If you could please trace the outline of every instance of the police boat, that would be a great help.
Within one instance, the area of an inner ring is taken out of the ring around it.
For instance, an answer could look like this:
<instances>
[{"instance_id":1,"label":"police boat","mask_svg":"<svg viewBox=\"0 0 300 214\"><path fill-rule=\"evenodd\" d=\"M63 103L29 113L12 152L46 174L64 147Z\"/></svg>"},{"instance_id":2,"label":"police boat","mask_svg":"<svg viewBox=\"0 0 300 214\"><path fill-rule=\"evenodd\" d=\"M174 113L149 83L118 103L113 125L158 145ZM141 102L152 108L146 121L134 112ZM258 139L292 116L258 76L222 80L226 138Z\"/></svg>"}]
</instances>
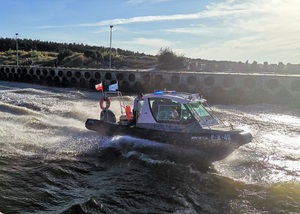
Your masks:
<instances>
[{"instance_id":1,"label":"police boat","mask_svg":"<svg viewBox=\"0 0 300 214\"><path fill-rule=\"evenodd\" d=\"M210 162L217 161L225 158L241 146L252 141L252 134L240 129L235 129L231 124L226 126L212 110L204 98L197 94L173 91L155 91L151 93L144 94L139 100L135 100L136 104L126 105L121 92L117 91L115 92L104 92L100 102L100 106L102 110L100 113L100 119L87 119L85 125L87 129L95 131L107 136L127 135L169 144L188 149L196 150L201 153L202 158ZM117 99L121 114L117 119L116 113L109 109L112 99ZM131 110L133 105L135 109Z\"/></svg>"}]
</instances>

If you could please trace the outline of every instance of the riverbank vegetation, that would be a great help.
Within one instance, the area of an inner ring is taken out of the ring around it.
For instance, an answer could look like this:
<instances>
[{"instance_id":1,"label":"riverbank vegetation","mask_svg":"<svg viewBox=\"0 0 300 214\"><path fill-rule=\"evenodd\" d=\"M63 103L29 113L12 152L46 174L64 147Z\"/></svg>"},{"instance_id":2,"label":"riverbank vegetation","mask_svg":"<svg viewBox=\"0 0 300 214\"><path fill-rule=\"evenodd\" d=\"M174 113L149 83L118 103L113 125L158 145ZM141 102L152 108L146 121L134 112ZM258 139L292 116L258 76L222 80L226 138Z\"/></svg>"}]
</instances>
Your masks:
<instances>
[{"instance_id":1,"label":"riverbank vegetation","mask_svg":"<svg viewBox=\"0 0 300 214\"><path fill-rule=\"evenodd\" d=\"M113 66L119 69L123 68L144 69L155 65L156 61L156 56L153 56L126 50L112 48L111 53L109 48L72 43L60 43L26 39L18 39L18 51L19 65L53 66L72 67L106 68L108 67L109 63L110 53ZM16 43L15 39L7 38L0 38L0 64L8 65L12 65L16 64Z\"/></svg>"},{"instance_id":2,"label":"riverbank vegetation","mask_svg":"<svg viewBox=\"0 0 300 214\"><path fill-rule=\"evenodd\" d=\"M27 39L18 39L6 38L0 38L0 64L7 65L16 65L17 57L16 44L18 44L18 63L22 66L42 66L53 67L57 66L62 67L102 68L104 69L109 67L110 56L111 58L111 64L113 69L153 69L170 71L174 71L178 70L182 71L229 72L262 72L285 73L300 73L300 64L289 64L284 65L281 61L277 64L259 63L255 61L249 64L248 60L244 62L220 61L200 59L192 59L188 58L183 55L179 55L169 48L161 48L156 55L152 55L115 48L110 49L102 46L94 46L72 43L60 43Z\"/></svg>"}]
</instances>

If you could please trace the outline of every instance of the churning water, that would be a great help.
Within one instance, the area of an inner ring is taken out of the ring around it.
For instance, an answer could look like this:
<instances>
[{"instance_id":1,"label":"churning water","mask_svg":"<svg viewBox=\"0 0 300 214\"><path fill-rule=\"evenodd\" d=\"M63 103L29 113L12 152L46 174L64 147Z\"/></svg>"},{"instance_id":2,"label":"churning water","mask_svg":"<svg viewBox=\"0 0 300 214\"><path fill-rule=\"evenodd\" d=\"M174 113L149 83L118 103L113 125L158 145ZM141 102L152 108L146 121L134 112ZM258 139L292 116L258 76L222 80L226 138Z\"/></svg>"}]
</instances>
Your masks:
<instances>
[{"instance_id":1,"label":"churning water","mask_svg":"<svg viewBox=\"0 0 300 214\"><path fill-rule=\"evenodd\" d=\"M176 148L167 145L128 136L117 136L110 138L85 129L84 123L87 118L99 118L98 92L91 92L73 89L53 88L35 85L6 82L0 82L0 212L7 213L300 213L300 111L271 105L222 106L220 105L212 107L215 111L222 114L223 119L251 132L255 138L252 142L240 148L224 160L212 164L208 169L196 160L175 152Z\"/></svg>"}]
</instances>

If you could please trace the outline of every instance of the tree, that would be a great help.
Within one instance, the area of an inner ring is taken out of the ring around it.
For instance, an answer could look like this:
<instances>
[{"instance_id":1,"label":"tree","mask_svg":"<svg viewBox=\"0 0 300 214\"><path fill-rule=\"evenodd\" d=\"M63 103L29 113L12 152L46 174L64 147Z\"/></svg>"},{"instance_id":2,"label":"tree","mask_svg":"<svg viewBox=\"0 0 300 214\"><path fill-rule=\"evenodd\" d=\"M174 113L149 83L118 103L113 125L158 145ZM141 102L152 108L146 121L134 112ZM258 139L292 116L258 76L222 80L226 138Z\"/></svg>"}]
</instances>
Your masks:
<instances>
[{"instance_id":1,"label":"tree","mask_svg":"<svg viewBox=\"0 0 300 214\"><path fill-rule=\"evenodd\" d=\"M161 48L158 54L157 61L158 59L158 63L157 68L161 70L169 70L167 71L174 70L179 70L183 68L184 66L184 56L182 55L179 56L170 49L168 48L163 49Z\"/></svg>"},{"instance_id":2,"label":"tree","mask_svg":"<svg viewBox=\"0 0 300 214\"><path fill-rule=\"evenodd\" d=\"M93 59L96 59L97 57L97 53L95 51L91 50L86 50L85 52L84 50L84 55L85 57L89 57Z\"/></svg>"},{"instance_id":3,"label":"tree","mask_svg":"<svg viewBox=\"0 0 300 214\"><path fill-rule=\"evenodd\" d=\"M62 62L63 59L67 57L72 55L73 53L71 50L67 49L65 50L64 50L58 54L57 58L59 62Z\"/></svg>"}]
</instances>

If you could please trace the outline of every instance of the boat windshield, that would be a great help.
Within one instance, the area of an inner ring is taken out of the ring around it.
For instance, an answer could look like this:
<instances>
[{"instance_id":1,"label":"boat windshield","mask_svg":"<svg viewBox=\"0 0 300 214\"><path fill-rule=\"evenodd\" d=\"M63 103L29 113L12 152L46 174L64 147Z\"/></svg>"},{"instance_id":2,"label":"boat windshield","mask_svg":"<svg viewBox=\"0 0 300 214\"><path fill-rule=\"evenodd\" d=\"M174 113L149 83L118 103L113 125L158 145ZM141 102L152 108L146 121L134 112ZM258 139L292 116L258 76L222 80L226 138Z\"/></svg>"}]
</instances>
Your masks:
<instances>
[{"instance_id":1,"label":"boat windshield","mask_svg":"<svg viewBox=\"0 0 300 214\"><path fill-rule=\"evenodd\" d=\"M160 123L174 123L186 125L196 121L194 117L186 107L184 104L182 104L175 100L157 97L158 98L151 98L149 99L149 103L150 109L155 120Z\"/></svg>"},{"instance_id":2,"label":"boat windshield","mask_svg":"<svg viewBox=\"0 0 300 214\"><path fill-rule=\"evenodd\" d=\"M196 102L191 102L187 104L188 109L189 109L194 116L199 122L202 127L207 126L207 127L217 125L219 125L219 123L205 107L199 102L198 102L194 101Z\"/></svg>"}]
</instances>

